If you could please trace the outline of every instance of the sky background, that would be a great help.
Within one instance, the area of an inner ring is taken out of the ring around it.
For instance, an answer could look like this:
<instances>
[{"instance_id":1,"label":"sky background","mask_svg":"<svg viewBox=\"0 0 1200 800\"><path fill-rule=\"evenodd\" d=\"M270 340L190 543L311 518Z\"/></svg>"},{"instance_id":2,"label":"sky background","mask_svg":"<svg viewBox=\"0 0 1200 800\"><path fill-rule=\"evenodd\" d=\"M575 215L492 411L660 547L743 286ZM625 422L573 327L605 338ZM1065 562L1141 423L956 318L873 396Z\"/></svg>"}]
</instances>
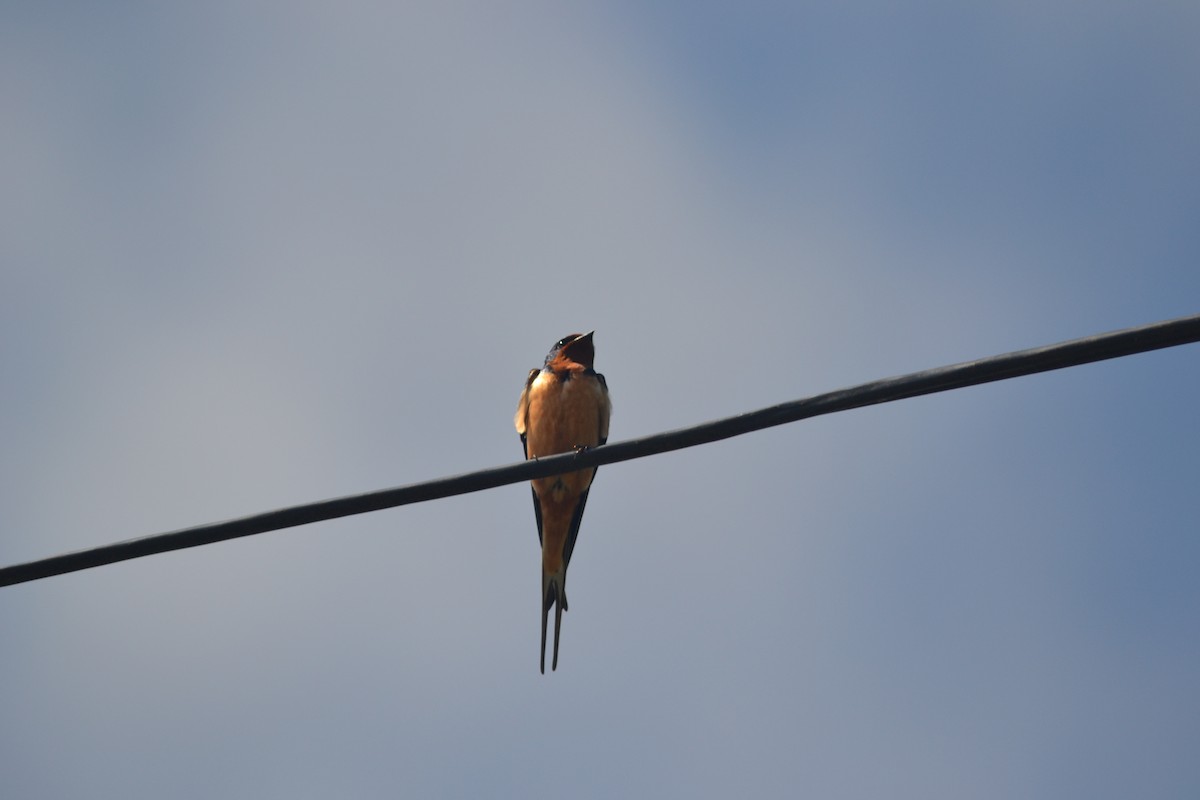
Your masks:
<instances>
[{"instance_id":1,"label":"sky background","mask_svg":"<svg viewBox=\"0 0 1200 800\"><path fill-rule=\"evenodd\" d=\"M997 3L507 3L3 3L0 14L0 564L512 462L522 453L511 419L525 374L564 333L592 330L614 401L612 440L623 440L892 375L1200 312L1200 7L1193 1ZM1190 346L835 415L599 470L573 560L558 672L538 674L540 556L525 484L137 560L0 590L0 775L10 798L647 797L1194 798L1200 790L1200 441L1200 349Z\"/></svg>"}]
</instances>

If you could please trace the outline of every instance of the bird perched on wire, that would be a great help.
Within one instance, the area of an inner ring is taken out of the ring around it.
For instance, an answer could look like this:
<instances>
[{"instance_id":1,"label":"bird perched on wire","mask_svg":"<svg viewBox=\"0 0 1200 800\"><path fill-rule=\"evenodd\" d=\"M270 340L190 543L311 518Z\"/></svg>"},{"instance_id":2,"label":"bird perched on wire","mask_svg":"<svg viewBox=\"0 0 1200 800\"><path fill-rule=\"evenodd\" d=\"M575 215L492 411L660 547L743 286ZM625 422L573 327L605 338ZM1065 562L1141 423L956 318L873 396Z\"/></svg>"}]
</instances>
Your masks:
<instances>
[{"instance_id":1,"label":"bird perched on wire","mask_svg":"<svg viewBox=\"0 0 1200 800\"><path fill-rule=\"evenodd\" d=\"M580 450L604 444L608 437L611 404L604 376L594 370L593 331L586 334L571 334L556 342L540 369L530 369L517 409L515 422L527 459ZM544 673L548 612L555 606L554 642L552 670L556 669L562 613L568 608L565 592L565 578L596 467L535 479L531 483L539 538L542 548L542 603L541 672Z\"/></svg>"}]
</instances>

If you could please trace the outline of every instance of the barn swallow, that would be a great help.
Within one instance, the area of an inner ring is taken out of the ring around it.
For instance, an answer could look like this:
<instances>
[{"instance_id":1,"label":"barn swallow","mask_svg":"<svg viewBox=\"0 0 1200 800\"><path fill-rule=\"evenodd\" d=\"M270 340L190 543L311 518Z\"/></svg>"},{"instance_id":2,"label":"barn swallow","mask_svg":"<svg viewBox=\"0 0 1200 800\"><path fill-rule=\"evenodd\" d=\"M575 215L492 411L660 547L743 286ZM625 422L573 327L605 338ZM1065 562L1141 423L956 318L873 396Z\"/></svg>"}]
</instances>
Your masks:
<instances>
[{"instance_id":1,"label":"barn swallow","mask_svg":"<svg viewBox=\"0 0 1200 800\"><path fill-rule=\"evenodd\" d=\"M574 451L604 444L608 437L611 404L604 376L594 370L593 331L586 334L572 334L559 340L546 356L543 367L530 370L516 411L515 422L527 459ZM552 670L556 669L562 612L568 608L565 592L565 578L596 467L532 480L532 493L539 538L542 549L542 602L541 671L544 675L548 612L555 606L554 644Z\"/></svg>"}]
</instances>

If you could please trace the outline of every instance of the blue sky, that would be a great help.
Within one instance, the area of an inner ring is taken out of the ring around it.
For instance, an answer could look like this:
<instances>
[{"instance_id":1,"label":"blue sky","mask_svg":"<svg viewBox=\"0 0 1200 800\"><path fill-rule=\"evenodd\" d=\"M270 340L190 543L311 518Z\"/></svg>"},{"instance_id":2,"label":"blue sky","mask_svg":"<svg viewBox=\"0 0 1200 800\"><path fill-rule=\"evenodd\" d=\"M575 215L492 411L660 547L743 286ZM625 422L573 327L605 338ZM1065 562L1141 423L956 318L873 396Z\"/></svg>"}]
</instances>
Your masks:
<instances>
[{"instance_id":1,"label":"blue sky","mask_svg":"<svg viewBox=\"0 0 1200 800\"><path fill-rule=\"evenodd\" d=\"M0 367L5 386L0 428L0 563L7 564L160 531L511 462L522 452L510 422L525 373L566 332L592 329L613 396L612 439L621 440L896 374L1200 311L1199 13L1192 2L805 4L410 5L262 3L193 6L7 4L0 12ZM0 772L14 797L768 796L905 797L1193 797L1200 786L1200 583L1197 351L1191 346L841 414L600 470L575 553L558 672L538 674L538 557L529 489L517 486L154 557L0 590Z\"/></svg>"}]
</instances>

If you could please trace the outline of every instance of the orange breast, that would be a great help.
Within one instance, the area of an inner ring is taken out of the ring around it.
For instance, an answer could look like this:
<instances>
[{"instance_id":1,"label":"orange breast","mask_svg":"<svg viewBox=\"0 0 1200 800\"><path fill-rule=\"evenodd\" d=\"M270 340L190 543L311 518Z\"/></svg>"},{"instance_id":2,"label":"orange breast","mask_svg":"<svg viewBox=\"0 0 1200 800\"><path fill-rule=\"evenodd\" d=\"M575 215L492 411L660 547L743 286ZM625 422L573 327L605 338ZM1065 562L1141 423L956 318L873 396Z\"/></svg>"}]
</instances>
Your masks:
<instances>
[{"instance_id":1,"label":"orange breast","mask_svg":"<svg viewBox=\"0 0 1200 800\"><path fill-rule=\"evenodd\" d=\"M529 390L526 441L529 458L573 451L580 447L593 447L600 443L601 417L607 405L603 389L595 377L579 373L567 381L552 373L542 372L535 378ZM539 497L570 502L589 486L595 470L589 469L563 475L534 480Z\"/></svg>"},{"instance_id":2,"label":"orange breast","mask_svg":"<svg viewBox=\"0 0 1200 800\"><path fill-rule=\"evenodd\" d=\"M595 377L581 373L565 381L553 373L540 373L529 388L527 443L530 457L569 452L577 447L598 445L600 440L601 416L605 403L603 389Z\"/></svg>"}]
</instances>

